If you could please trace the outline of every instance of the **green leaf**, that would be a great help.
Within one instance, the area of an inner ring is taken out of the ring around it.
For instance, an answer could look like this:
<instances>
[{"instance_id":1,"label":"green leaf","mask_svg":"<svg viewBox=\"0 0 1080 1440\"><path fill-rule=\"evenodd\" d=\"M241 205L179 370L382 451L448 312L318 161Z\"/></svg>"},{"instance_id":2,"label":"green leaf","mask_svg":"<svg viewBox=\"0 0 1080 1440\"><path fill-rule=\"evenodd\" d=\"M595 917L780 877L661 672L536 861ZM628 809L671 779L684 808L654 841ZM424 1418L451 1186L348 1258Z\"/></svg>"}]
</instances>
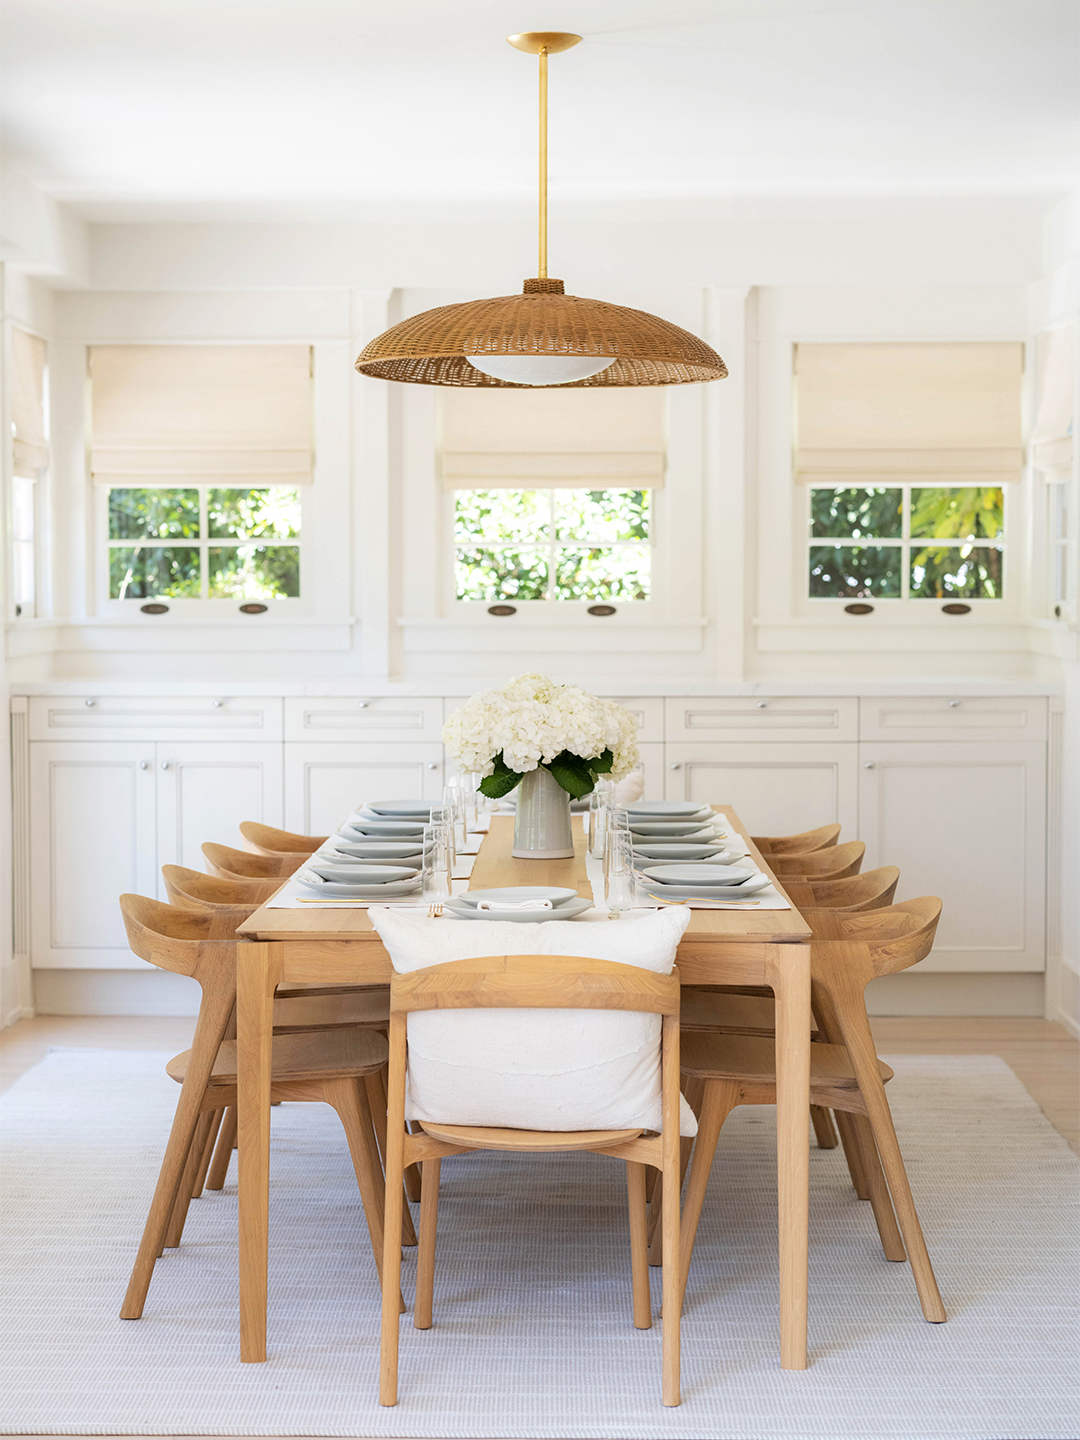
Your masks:
<instances>
[{"instance_id":1,"label":"green leaf","mask_svg":"<svg viewBox=\"0 0 1080 1440\"><path fill-rule=\"evenodd\" d=\"M492 799L499 799L509 793L523 779L523 774L512 770L506 766L501 751L494 759L494 773L482 780L479 787L480 792Z\"/></svg>"},{"instance_id":2,"label":"green leaf","mask_svg":"<svg viewBox=\"0 0 1080 1440\"><path fill-rule=\"evenodd\" d=\"M592 791L595 784L587 762L565 750L546 766L557 782L573 799L581 799Z\"/></svg>"},{"instance_id":3,"label":"green leaf","mask_svg":"<svg viewBox=\"0 0 1080 1440\"><path fill-rule=\"evenodd\" d=\"M609 773L613 767L613 752L609 749L605 749L600 756L589 759L586 763L594 775Z\"/></svg>"}]
</instances>

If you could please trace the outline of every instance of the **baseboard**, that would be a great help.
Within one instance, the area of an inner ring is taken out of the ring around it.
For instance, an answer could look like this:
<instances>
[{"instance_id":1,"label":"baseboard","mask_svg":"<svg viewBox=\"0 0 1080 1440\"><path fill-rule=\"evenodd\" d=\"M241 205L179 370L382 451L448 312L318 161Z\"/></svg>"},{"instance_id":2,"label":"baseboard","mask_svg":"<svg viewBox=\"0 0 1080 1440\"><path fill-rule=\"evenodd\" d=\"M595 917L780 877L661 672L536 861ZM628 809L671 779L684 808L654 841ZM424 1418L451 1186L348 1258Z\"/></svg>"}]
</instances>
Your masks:
<instances>
[{"instance_id":1,"label":"baseboard","mask_svg":"<svg viewBox=\"0 0 1080 1440\"><path fill-rule=\"evenodd\" d=\"M876 1016L1044 1016L1044 977L1043 973L991 972L926 972L910 971L884 976L871 982L866 992L868 1014Z\"/></svg>"},{"instance_id":2,"label":"baseboard","mask_svg":"<svg viewBox=\"0 0 1080 1440\"><path fill-rule=\"evenodd\" d=\"M1075 1018L1067 1014L1064 1010L1059 1007L1051 1018L1058 1024L1062 1026L1073 1038L1080 1040L1080 1025Z\"/></svg>"},{"instance_id":3,"label":"baseboard","mask_svg":"<svg viewBox=\"0 0 1080 1440\"><path fill-rule=\"evenodd\" d=\"M34 972L35 1012L40 1015L161 1016L196 1016L199 1008L200 986L188 977L161 970L130 971L41 969Z\"/></svg>"},{"instance_id":4,"label":"baseboard","mask_svg":"<svg viewBox=\"0 0 1080 1440\"><path fill-rule=\"evenodd\" d=\"M26 1019L33 1018L36 1012L33 1007L24 1005L15 1007L0 1019L0 1029L6 1028Z\"/></svg>"}]
</instances>

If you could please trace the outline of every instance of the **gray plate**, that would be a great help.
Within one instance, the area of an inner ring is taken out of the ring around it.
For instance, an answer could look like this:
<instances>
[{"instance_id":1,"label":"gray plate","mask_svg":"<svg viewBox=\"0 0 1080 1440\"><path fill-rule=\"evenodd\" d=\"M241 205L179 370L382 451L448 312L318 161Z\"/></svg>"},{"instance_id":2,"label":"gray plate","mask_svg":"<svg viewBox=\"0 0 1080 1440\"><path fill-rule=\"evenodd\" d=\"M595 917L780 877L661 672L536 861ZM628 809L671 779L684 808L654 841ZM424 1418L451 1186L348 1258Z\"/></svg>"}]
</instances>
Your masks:
<instances>
[{"instance_id":1,"label":"gray plate","mask_svg":"<svg viewBox=\"0 0 1080 1440\"><path fill-rule=\"evenodd\" d=\"M520 886L475 890L471 890L453 898L467 905L476 906L482 900L508 902L530 900L542 901L546 899L551 901L555 907L560 908L581 898L576 890L546 886Z\"/></svg>"},{"instance_id":2,"label":"gray plate","mask_svg":"<svg viewBox=\"0 0 1080 1440\"><path fill-rule=\"evenodd\" d=\"M692 864L660 864L643 867L642 872L651 883L673 884L694 886L703 885L741 884L757 873L753 868L714 864Z\"/></svg>"},{"instance_id":3,"label":"gray plate","mask_svg":"<svg viewBox=\"0 0 1080 1440\"><path fill-rule=\"evenodd\" d=\"M363 820L345 824L339 833L349 840L386 839L422 838L424 829L423 822Z\"/></svg>"},{"instance_id":4,"label":"gray plate","mask_svg":"<svg viewBox=\"0 0 1080 1440\"><path fill-rule=\"evenodd\" d=\"M398 840L350 840L339 834L328 840L327 847L351 856L368 861L377 860L397 860L403 862L411 862L414 857L419 857L422 853L421 837Z\"/></svg>"},{"instance_id":5,"label":"gray plate","mask_svg":"<svg viewBox=\"0 0 1080 1440\"><path fill-rule=\"evenodd\" d=\"M366 866L383 868L392 867L403 867L418 870L422 867L422 850L411 851L406 855L397 857L363 856L356 856L344 849L339 850L328 847L312 856L312 861L324 862L336 865Z\"/></svg>"},{"instance_id":6,"label":"gray plate","mask_svg":"<svg viewBox=\"0 0 1080 1440\"><path fill-rule=\"evenodd\" d=\"M678 844L651 844L643 841L634 845L634 856L651 862L664 861L674 862L705 861L718 864L728 863L742 857L738 852L725 849L723 843L710 844L706 842Z\"/></svg>"},{"instance_id":7,"label":"gray plate","mask_svg":"<svg viewBox=\"0 0 1080 1440\"><path fill-rule=\"evenodd\" d=\"M631 834L637 839L649 843L663 843L667 841L686 842L724 838L726 831L709 823L702 824L698 822L678 822L671 824L660 822L643 822L631 823Z\"/></svg>"},{"instance_id":8,"label":"gray plate","mask_svg":"<svg viewBox=\"0 0 1080 1440\"><path fill-rule=\"evenodd\" d=\"M420 872L415 868L395 866L391 867L368 866L360 863L345 863L335 864L324 858L313 858L306 868L324 880L352 885L380 886L389 883L416 879Z\"/></svg>"},{"instance_id":9,"label":"gray plate","mask_svg":"<svg viewBox=\"0 0 1080 1440\"><path fill-rule=\"evenodd\" d=\"M421 886L420 876L410 880L371 885L347 884L327 881L307 870L300 870L295 877L303 888L328 899L379 899L419 893Z\"/></svg>"},{"instance_id":10,"label":"gray plate","mask_svg":"<svg viewBox=\"0 0 1080 1440\"><path fill-rule=\"evenodd\" d=\"M568 921L592 908L594 902L583 897L550 910L540 909L524 911L502 912L480 911L471 906L460 903L462 897L456 897L444 905L444 911L459 919L482 922L489 921L519 923L544 923L550 921Z\"/></svg>"},{"instance_id":11,"label":"gray plate","mask_svg":"<svg viewBox=\"0 0 1080 1440\"><path fill-rule=\"evenodd\" d=\"M683 886L639 883L643 890L654 899L701 899L730 900L750 899L770 884L768 876L758 875L754 879L737 886Z\"/></svg>"},{"instance_id":12,"label":"gray plate","mask_svg":"<svg viewBox=\"0 0 1080 1440\"><path fill-rule=\"evenodd\" d=\"M415 801L368 801L363 808L377 816L388 818L429 818L431 806L429 802Z\"/></svg>"},{"instance_id":13,"label":"gray plate","mask_svg":"<svg viewBox=\"0 0 1080 1440\"><path fill-rule=\"evenodd\" d=\"M637 801L625 806L632 818L639 816L643 819L661 819L676 820L684 818L696 818L700 815L707 819L713 813L711 807L700 805L695 802L667 801L655 801L651 802Z\"/></svg>"}]
</instances>

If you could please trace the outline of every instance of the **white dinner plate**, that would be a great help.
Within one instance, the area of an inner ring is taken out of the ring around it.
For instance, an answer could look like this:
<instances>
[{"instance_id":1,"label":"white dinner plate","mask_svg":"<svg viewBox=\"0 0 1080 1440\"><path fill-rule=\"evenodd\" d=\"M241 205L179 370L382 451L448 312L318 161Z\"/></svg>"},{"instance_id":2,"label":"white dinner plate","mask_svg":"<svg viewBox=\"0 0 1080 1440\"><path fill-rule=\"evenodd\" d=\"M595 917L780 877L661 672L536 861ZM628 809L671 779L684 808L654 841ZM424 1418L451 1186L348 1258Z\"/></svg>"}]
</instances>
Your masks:
<instances>
[{"instance_id":1,"label":"white dinner plate","mask_svg":"<svg viewBox=\"0 0 1080 1440\"><path fill-rule=\"evenodd\" d=\"M368 801L363 808L378 816L390 818L430 817L431 802L405 800L390 800L386 801Z\"/></svg>"},{"instance_id":2,"label":"white dinner plate","mask_svg":"<svg viewBox=\"0 0 1080 1440\"><path fill-rule=\"evenodd\" d=\"M420 892L421 882L419 875L415 879L371 885L349 884L328 881L306 869L298 872L295 877L301 886L325 898L356 899L371 899L388 898Z\"/></svg>"},{"instance_id":3,"label":"white dinner plate","mask_svg":"<svg viewBox=\"0 0 1080 1440\"><path fill-rule=\"evenodd\" d=\"M541 909L513 911L483 911L462 902L463 896L456 896L444 905L444 911L459 919L484 922L543 923L550 921L568 921L593 908L593 901L582 897L550 909Z\"/></svg>"},{"instance_id":4,"label":"white dinner plate","mask_svg":"<svg viewBox=\"0 0 1080 1440\"><path fill-rule=\"evenodd\" d=\"M425 823L410 821L390 821L362 820L351 822L342 827L341 834L351 840L376 839L401 839L409 837L422 838Z\"/></svg>"},{"instance_id":5,"label":"white dinner plate","mask_svg":"<svg viewBox=\"0 0 1080 1440\"><path fill-rule=\"evenodd\" d=\"M624 806L632 817L639 816L645 819L650 818L675 820L685 818L709 817L713 813L710 806L703 806L695 802L673 801L635 801Z\"/></svg>"},{"instance_id":6,"label":"white dinner plate","mask_svg":"<svg viewBox=\"0 0 1080 1440\"><path fill-rule=\"evenodd\" d=\"M340 832L328 841L328 847L362 860L397 860L410 862L422 854L422 846L419 839L413 838L398 840L347 840Z\"/></svg>"},{"instance_id":7,"label":"white dinner plate","mask_svg":"<svg viewBox=\"0 0 1080 1440\"><path fill-rule=\"evenodd\" d=\"M381 885L398 881L414 880L420 872L415 868L395 866L391 867L368 866L361 863L343 863L335 864L324 858L317 857L309 861L306 868L328 881L346 883L352 885Z\"/></svg>"},{"instance_id":8,"label":"white dinner plate","mask_svg":"<svg viewBox=\"0 0 1080 1440\"><path fill-rule=\"evenodd\" d=\"M704 886L644 885L645 893L655 899L695 899L728 901L751 898L769 886L770 882L766 875L756 875L754 879L736 886Z\"/></svg>"},{"instance_id":9,"label":"white dinner plate","mask_svg":"<svg viewBox=\"0 0 1080 1440\"><path fill-rule=\"evenodd\" d=\"M711 824L694 819L675 821L650 820L631 817L630 823L632 834L650 836L657 840L668 838L678 839L679 837L711 832Z\"/></svg>"},{"instance_id":10,"label":"white dinner plate","mask_svg":"<svg viewBox=\"0 0 1080 1440\"><path fill-rule=\"evenodd\" d=\"M724 842L708 843L650 843L642 841L634 845L634 855L653 861L711 861L715 863L727 863L717 857L730 853L725 849ZM732 858L739 858L733 850Z\"/></svg>"},{"instance_id":11,"label":"white dinner plate","mask_svg":"<svg viewBox=\"0 0 1080 1440\"><path fill-rule=\"evenodd\" d=\"M522 902L528 900L539 902L549 899L556 908L580 898L577 891L568 888L537 886L518 886L471 890L453 898L474 907L482 900L509 903Z\"/></svg>"},{"instance_id":12,"label":"white dinner plate","mask_svg":"<svg viewBox=\"0 0 1080 1440\"><path fill-rule=\"evenodd\" d=\"M692 864L662 864L643 867L642 873L653 883L699 886L718 885L740 885L754 876L758 872L750 868L728 865Z\"/></svg>"}]
</instances>

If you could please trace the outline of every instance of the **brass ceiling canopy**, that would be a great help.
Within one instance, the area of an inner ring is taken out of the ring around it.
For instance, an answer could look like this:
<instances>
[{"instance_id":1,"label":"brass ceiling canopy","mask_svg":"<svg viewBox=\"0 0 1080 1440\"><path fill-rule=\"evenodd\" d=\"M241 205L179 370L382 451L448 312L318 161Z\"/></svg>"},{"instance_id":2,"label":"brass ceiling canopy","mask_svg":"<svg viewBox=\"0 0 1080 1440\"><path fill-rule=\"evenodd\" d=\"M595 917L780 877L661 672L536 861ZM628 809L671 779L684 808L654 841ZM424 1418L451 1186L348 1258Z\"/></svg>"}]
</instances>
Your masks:
<instances>
[{"instance_id":1,"label":"brass ceiling canopy","mask_svg":"<svg viewBox=\"0 0 1080 1440\"><path fill-rule=\"evenodd\" d=\"M669 385L712 381L728 375L723 360L697 336L657 316L600 301L565 294L562 281L547 276L547 57L579 44L580 36L559 32L533 32L507 37L513 47L540 57L539 163L539 277L525 280L523 294L472 301L433 309L398 324L368 343L355 364L361 374L393 381L464 387L524 388Z\"/></svg>"}]
</instances>

